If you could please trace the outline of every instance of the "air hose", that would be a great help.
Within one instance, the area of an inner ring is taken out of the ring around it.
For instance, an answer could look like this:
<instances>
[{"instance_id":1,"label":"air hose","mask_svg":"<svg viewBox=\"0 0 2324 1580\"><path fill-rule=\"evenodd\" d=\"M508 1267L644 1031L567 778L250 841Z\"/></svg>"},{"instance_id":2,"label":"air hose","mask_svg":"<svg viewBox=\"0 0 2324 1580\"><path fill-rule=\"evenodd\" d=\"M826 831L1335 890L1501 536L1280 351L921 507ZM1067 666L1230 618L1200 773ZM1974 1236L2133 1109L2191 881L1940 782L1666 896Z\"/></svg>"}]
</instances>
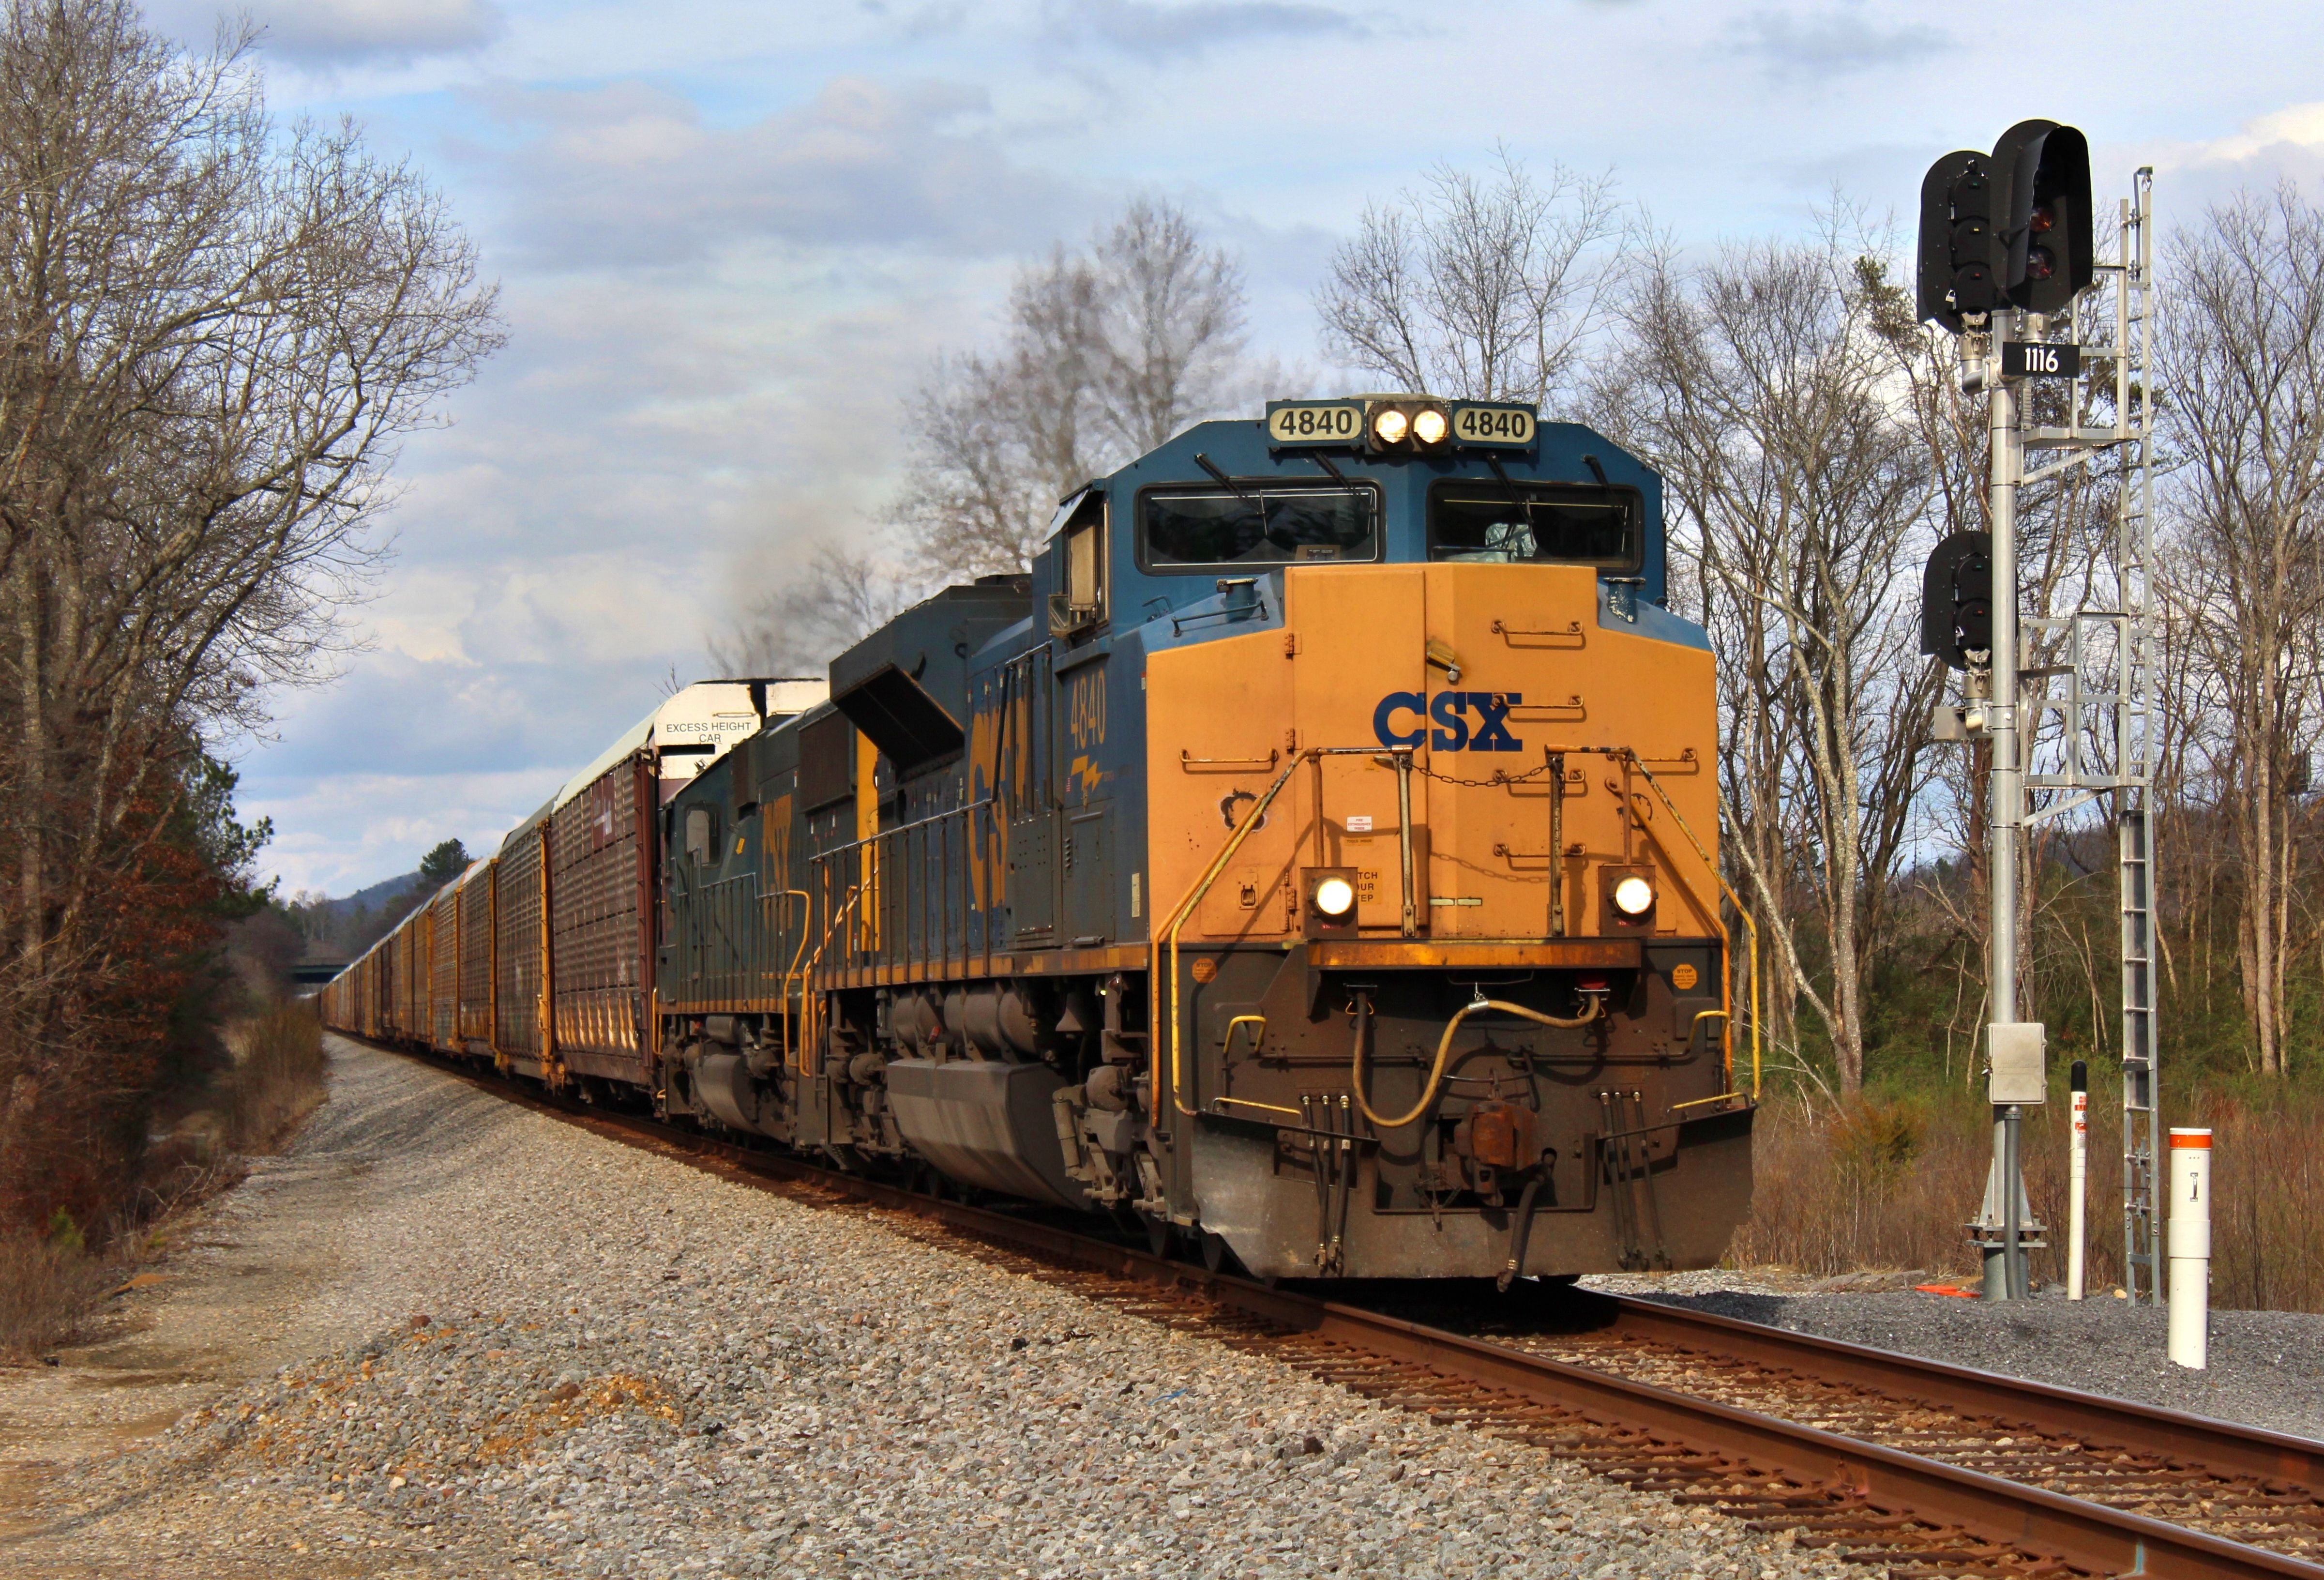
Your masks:
<instances>
[{"instance_id":1,"label":"air hose","mask_svg":"<svg viewBox=\"0 0 2324 1580\"><path fill-rule=\"evenodd\" d=\"M1511 1228L1510 1248L1506 1266L1497 1280L1497 1291L1505 1293L1519 1275L1526 1253L1535 1207L1544 1182L1543 1176L1537 1172L1526 1183L1517 1206Z\"/></svg>"},{"instance_id":2,"label":"air hose","mask_svg":"<svg viewBox=\"0 0 2324 1580\"><path fill-rule=\"evenodd\" d=\"M1401 1118L1387 1119L1373 1111L1365 1095L1365 1053L1370 1011L1368 995L1358 993L1352 1063L1352 1086L1357 1104L1366 1119L1380 1131L1397 1130L1420 1119L1434 1106L1448 1066L1451 1046L1460 1025L1470 1015L1480 1011L1497 1011L1559 1030L1576 1030L1592 1022L1603 1014L1603 998L1592 994L1587 1012L1577 1018L1559 1018L1509 1003L1477 997L1455 1013L1445 1027L1424 1091L1417 1104Z\"/></svg>"}]
</instances>

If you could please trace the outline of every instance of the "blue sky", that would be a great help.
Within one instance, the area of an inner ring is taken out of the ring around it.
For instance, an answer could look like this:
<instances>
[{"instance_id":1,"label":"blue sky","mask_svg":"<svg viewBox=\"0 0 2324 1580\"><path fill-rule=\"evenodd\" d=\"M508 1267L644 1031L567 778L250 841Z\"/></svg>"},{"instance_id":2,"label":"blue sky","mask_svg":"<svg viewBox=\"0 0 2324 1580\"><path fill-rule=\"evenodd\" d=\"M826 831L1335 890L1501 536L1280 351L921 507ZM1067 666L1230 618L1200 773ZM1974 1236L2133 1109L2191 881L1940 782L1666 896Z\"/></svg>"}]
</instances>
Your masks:
<instances>
[{"instance_id":1,"label":"blue sky","mask_svg":"<svg viewBox=\"0 0 2324 1580\"><path fill-rule=\"evenodd\" d=\"M1481 166L1499 142L1529 162L1605 171L1685 248L1812 229L1834 192L1908 221L1923 169L1950 148L1987 146L2015 119L2046 114L2088 131L2102 198L2153 162L2165 225L2237 186L2295 178L2324 196L2324 35L2306 6L2136 4L1989 11L2060 18L2037 44L1971 36L1933 6L1601 0L1417 6L1317 0L561 4L549 0L261 0L271 97L284 114L353 115L378 150L412 158L448 195L503 288L510 345L449 407L450 425L406 447L395 557L356 620L371 642L334 686L282 696L272 738L239 744L244 808L277 824L264 865L293 888L344 892L408 868L441 836L487 846L658 698L667 676L700 677L705 641L822 537L863 531L898 485L900 404L936 353L984 339L1018 260L1084 234L1132 192L1169 197L1243 256L1258 349L1336 382L1316 341L1310 295L1337 238L1437 161ZM151 14L181 37L208 38L215 7L173 0Z\"/></svg>"}]
</instances>

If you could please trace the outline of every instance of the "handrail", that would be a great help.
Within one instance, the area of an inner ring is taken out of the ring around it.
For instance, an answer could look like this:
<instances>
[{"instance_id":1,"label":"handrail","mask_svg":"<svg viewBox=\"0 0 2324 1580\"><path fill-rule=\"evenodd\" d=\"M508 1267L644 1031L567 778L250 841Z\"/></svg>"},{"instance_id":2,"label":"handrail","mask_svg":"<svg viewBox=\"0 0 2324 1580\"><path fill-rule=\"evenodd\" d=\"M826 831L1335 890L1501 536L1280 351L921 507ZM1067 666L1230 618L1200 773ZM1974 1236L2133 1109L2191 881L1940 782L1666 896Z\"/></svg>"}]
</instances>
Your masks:
<instances>
[{"instance_id":1,"label":"handrail","mask_svg":"<svg viewBox=\"0 0 2324 1580\"><path fill-rule=\"evenodd\" d=\"M824 937L806 966L805 979L811 984L817 965L832 939L838 935L842 920L865 893L864 883L860 879L843 903L826 920ZM814 1012L815 999L812 994L803 994L804 1030L796 1051L798 1055L798 1072L804 1076L813 1074L806 1060L806 1051L812 1044L816 1027L816 1018Z\"/></svg>"},{"instance_id":2,"label":"handrail","mask_svg":"<svg viewBox=\"0 0 2324 1580\"><path fill-rule=\"evenodd\" d=\"M1237 1030L1246 1025L1255 1025L1258 1029L1252 1035L1252 1054L1258 1058L1263 1046L1268 1024L1267 1018L1259 1014L1242 1014L1231 1018L1228 1025L1223 1052L1231 1055Z\"/></svg>"},{"instance_id":3,"label":"handrail","mask_svg":"<svg viewBox=\"0 0 2324 1580\"><path fill-rule=\"evenodd\" d=\"M837 855L918 830L937 825L947 819L993 807L997 804L995 796L988 796L983 799L943 810L908 824L903 824L866 836L851 842L810 854L808 859L811 864L825 862Z\"/></svg>"},{"instance_id":4,"label":"handrail","mask_svg":"<svg viewBox=\"0 0 2324 1580\"><path fill-rule=\"evenodd\" d=\"M1186 1106L1182 1097L1181 1020L1176 1000L1178 936L1185 921L1249 835L1261 824L1268 810L1303 761L1323 748L1310 748L1295 753L1240 823L1194 886L1182 898L1157 935L1165 938L1168 953L1166 993L1168 1003L1170 1053L1170 1102L1178 1113L1188 1118L1198 1117L1198 1111ZM1162 1012L1162 995L1150 995L1157 1018ZM1154 1116L1160 1117L1160 1092L1154 1095ZM1160 1026L1154 1027L1157 1042Z\"/></svg>"},{"instance_id":5,"label":"handrail","mask_svg":"<svg viewBox=\"0 0 2324 1580\"><path fill-rule=\"evenodd\" d=\"M975 822L980 813L991 817L996 837L1005 837L1002 800L996 793L813 854L807 859L811 870L828 872L834 863L853 852L859 858L854 887L868 892L867 924L872 929L872 959L908 964L916 958L932 961L952 957L947 919L944 915L944 879L940 873L935 887L938 897L936 927L946 938L935 938L923 927L921 942L927 946L918 956L913 954L913 915L894 917L899 926L891 933L881 926L891 901L889 866L895 865L902 899L894 901L908 910L914 901L910 889L915 873L908 836L949 828L952 820L959 819L973 850ZM964 888L959 952L964 959L977 954L969 918L976 909L974 886L968 884L966 848L961 864ZM890 842L900 842L901 855L893 864L881 857Z\"/></svg>"},{"instance_id":6,"label":"handrail","mask_svg":"<svg viewBox=\"0 0 2324 1580\"><path fill-rule=\"evenodd\" d=\"M1198 882L1178 903L1155 935L1166 942L1168 953L1165 995L1148 994L1157 1022L1153 1028L1154 1040L1158 1047L1163 997L1167 997L1170 1029L1170 1095L1173 1107L1184 1117L1199 1117L1198 1110L1188 1108L1182 1098L1182 1035L1176 994L1179 932L1187 919L1246 837L1263 822L1266 812L1303 762L1332 755L1381 756L1383 751L1376 746L1311 747L1293 752L1274 781L1252 806ZM1406 935L1410 936L1413 899L1409 860L1410 822L1407 777L1399 771L1401 831L1406 863L1404 903ZM1153 1099L1153 1115L1159 1119L1161 1096L1158 1086ZM1396 749L1400 762L1409 762L1409 749Z\"/></svg>"},{"instance_id":7,"label":"handrail","mask_svg":"<svg viewBox=\"0 0 2324 1580\"><path fill-rule=\"evenodd\" d=\"M807 890L785 888L762 892L760 897L762 903L786 901L795 894L802 902L800 936L790 964L783 972L780 993L785 1035L788 1041L794 1026L790 1005L794 981L800 976L799 966L807 947L807 919L812 910L812 896ZM801 999L803 1010L805 1006L805 995L802 984Z\"/></svg>"},{"instance_id":8,"label":"handrail","mask_svg":"<svg viewBox=\"0 0 2324 1580\"><path fill-rule=\"evenodd\" d=\"M1183 1021L1177 993L1180 935L1187 919L1304 762L1329 755L1380 755L1375 748L1368 747L1314 747L1294 752L1194 883L1155 931L1167 954L1162 993L1151 995L1154 1041L1159 1046L1162 1017L1167 1015L1169 1041L1168 1100L1177 1115L1198 1118L1203 1111L1187 1105L1184 1096ZM1621 759L1646 780L1722 892L1735 905L1747 930L1750 978L1752 1096L1756 1103L1760 1092L1762 1067L1757 929L1755 921L1655 775L1633 747L1625 746L1553 747L1553 753L1600 755ZM1731 973L1721 965L1722 1063L1729 1086L1733 1082ZM1711 920L1719 932L1724 954L1731 953L1731 937L1715 907ZM1155 1119L1162 1116L1162 1097L1158 1082L1150 1110ZM1408 839L1410 818L1408 808L1399 817ZM1407 876L1407 908L1411 899Z\"/></svg>"},{"instance_id":9,"label":"handrail","mask_svg":"<svg viewBox=\"0 0 2324 1580\"><path fill-rule=\"evenodd\" d=\"M1662 785L1657 776L1632 752L1629 760L1655 791L1694 850L1729 901L1734 904L1748 935L1751 1012L1751 1065L1753 1102L1759 1100L1761 1082L1761 1009L1759 998L1758 935L1749 908L1741 901ZM1726 1052L1727 1085L1733 1086L1731 1032L1731 972L1721 969L1722 1003L1729 1012L1722 1025L1722 1045ZM1713 916L1725 943L1728 934L1722 919Z\"/></svg>"}]
</instances>

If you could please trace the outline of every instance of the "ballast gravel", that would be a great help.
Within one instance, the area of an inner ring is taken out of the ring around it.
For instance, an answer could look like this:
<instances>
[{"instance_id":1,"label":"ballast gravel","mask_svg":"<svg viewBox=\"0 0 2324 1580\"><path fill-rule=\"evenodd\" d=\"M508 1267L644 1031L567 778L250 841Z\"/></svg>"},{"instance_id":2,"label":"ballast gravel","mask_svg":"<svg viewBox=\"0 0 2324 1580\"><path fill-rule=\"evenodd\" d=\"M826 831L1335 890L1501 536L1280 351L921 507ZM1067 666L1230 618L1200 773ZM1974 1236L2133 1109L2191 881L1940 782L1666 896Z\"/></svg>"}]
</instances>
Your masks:
<instances>
[{"instance_id":1,"label":"ballast gravel","mask_svg":"<svg viewBox=\"0 0 2324 1580\"><path fill-rule=\"evenodd\" d=\"M2052 1289L2023 1302L1994 1303L1907 1289L1879 1293L1787 1296L1754 1289L1641 1289L1651 1298L1770 1326L2317 1439L2324 1439L2324 1315L2275 1311L2214 1310L2209 1316L2208 1366L2200 1371L2176 1366L2167 1356L2167 1311L2100 1293L2076 1303Z\"/></svg>"},{"instance_id":2,"label":"ballast gravel","mask_svg":"<svg viewBox=\"0 0 2324 1580\"><path fill-rule=\"evenodd\" d=\"M1211 1575L1838 1576L1851 1566L1730 1520L1604 1483L1542 1452L1369 1402L1286 1367L887 1229L869 1216L760 1192L517 1108L426 1068L332 1039L333 1095L301 1146L372 1165L338 1171L347 1195L316 1221L331 1243L305 1329L341 1335L126 1454L51 1486L37 1532L0 1543L0 1571L24 1575Z\"/></svg>"}]
</instances>

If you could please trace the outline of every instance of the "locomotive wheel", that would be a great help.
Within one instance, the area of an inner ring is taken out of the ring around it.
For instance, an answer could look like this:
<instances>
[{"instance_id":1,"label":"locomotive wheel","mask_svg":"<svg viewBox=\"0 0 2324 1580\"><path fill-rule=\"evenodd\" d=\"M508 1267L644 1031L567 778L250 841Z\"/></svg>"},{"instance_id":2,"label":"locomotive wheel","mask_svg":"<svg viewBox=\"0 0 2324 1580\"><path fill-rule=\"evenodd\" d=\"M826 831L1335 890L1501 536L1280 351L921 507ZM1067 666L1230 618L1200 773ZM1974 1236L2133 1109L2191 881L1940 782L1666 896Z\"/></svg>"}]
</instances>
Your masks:
<instances>
[{"instance_id":1,"label":"locomotive wheel","mask_svg":"<svg viewBox=\"0 0 2324 1580\"><path fill-rule=\"evenodd\" d=\"M1201 1261L1207 1270L1214 1274L1222 1273L1231 1276L1244 1276L1244 1268L1222 1236L1207 1231L1199 1231Z\"/></svg>"},{"instance_id":2,"label":"locomotive wheel","mask_svg":"<svg viewBox=\"0 0 2324 1580\"><path fill-rule=\"evenodd\" d=\"M1166 1219L1148 1217L1146 1222L1147 1232L1150 1253L1158 1257L1170 1256L1176 1234L1175 1226Z\"/></svg>"}]
</instances>

